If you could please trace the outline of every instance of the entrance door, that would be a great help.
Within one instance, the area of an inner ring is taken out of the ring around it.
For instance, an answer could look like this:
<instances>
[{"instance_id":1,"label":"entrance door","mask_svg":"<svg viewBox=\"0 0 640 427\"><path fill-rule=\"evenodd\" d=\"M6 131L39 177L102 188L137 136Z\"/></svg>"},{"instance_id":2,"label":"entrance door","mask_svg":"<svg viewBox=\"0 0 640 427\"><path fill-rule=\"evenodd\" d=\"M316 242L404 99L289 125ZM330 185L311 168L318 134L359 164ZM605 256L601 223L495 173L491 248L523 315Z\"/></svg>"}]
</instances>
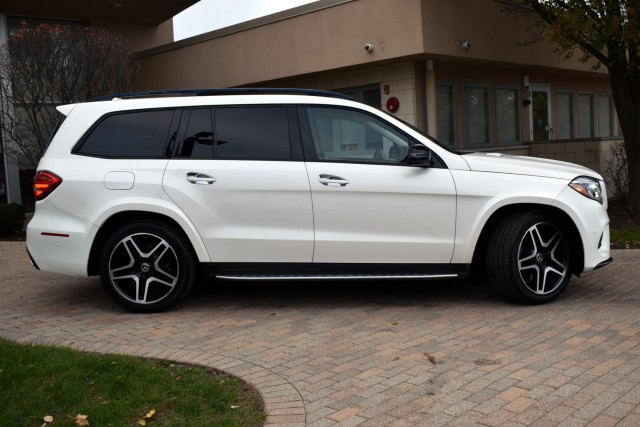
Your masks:
<instances>
[{"instance_id":1,"label":"entrance door","mask_svg":"<svg viewBox=\"0 0 640 427\"><path fill-rule=\"evenodd\" d=\"M530 136L532 141L543 141L551 139L552 129L552 125L550 103L550 89L547 87L534 87L531 88L530 93L531 105L529 117L530 125Z\"/></svg>"}]
</instances>

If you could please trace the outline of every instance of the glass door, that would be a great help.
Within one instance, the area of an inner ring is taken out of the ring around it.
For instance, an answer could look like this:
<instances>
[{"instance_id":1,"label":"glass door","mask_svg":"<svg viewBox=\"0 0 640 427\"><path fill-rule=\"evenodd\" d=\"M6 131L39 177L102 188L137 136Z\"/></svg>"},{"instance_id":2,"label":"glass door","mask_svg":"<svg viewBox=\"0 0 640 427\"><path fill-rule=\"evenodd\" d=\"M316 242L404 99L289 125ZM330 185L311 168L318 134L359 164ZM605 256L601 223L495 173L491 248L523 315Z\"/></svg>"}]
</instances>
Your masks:
<instances>
[{"instance_id":1,"label":"glass door","mask_svg":"<svg viewBox=\"0 0 640 427\"><path fill-rule=\"evenodd\" d=\"M550 89L547 87L538 87L532 86L530 93L530 99L531 101L529 119L530 127L530 136L532 141L541 141L550 140L553 129L552 130L552 125L550 103Z\"/></svg>"}]
</instances>

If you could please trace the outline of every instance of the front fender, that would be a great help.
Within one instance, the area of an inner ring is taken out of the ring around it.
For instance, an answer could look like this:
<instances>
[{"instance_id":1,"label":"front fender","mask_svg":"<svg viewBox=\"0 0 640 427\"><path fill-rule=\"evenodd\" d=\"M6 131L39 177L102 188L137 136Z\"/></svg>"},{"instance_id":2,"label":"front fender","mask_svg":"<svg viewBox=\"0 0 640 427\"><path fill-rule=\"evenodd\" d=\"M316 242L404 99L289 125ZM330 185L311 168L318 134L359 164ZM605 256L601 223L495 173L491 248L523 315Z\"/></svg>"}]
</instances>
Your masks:
<instances>
[{"instance_id":1,"label":"front fender","mask_svg":"<svg viewBox=\"0 0 640 427\"><path fill-rule=\"evenodd\" d=\"M538 205L551 206L567 183L564 179L537 177L533 180L530 176L494 173L466 171L451 171L456 182L457 194L457 211L455 245L452 259L452 263L468 264L472 262L473 256L481 234L484 228L494 214L505 207L520 205ZM482 173L482 177L477 176Z\"/></svg>"}]
</instances>

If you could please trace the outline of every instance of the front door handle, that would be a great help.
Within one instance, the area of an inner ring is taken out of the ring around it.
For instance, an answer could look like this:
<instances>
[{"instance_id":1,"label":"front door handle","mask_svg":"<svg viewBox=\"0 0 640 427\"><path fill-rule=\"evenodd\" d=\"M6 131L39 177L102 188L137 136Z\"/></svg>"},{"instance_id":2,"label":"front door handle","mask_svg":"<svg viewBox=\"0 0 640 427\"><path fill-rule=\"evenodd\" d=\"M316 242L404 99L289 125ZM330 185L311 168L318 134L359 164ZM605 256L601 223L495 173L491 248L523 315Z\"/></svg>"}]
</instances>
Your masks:
<instances>
[{"instance_id":1,"label":"front door handle","mask_svg":"<svg viewBox=\"0 0 640 427\"><path fill-rule=\"evenodd\" d=\"M187 181L188 181L193 184L206 185L212 184L216 182L215 178L205 174L193 172L189 172L186 177Z\"/></svg>"},{"instance_id":2,"label":"front door handle","mask_svg":"<svg viewBox=\"0 0 640 427\"><path fill-rule=\"evenodd\" d=\"M350 183L349 181L341 177L329 174L321 174L318 179L320 183L326 186L339 187L343 187Z\"/></svg>"}]
</instances>

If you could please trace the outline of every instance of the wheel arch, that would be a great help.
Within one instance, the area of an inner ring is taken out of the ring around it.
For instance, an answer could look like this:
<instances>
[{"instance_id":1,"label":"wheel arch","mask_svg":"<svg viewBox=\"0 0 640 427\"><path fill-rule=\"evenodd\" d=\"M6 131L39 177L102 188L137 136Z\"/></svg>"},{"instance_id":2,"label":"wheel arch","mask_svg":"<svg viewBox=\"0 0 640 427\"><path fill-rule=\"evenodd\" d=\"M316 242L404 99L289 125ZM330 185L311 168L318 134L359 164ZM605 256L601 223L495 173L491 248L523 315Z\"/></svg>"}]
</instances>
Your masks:
<instances>
[{"instance_id":1,"label":"wheel arch","mask_svg":"<svg viewBox=\"0 0 640 427\"><path fill-rule=\"evenodd\" d=\"M102 225L98 231L93 241L90 252L87 269L89 276L99 275L99 265L100 253L104 244L108 237L124 224L136 221L152 221L161 223L171 228L182 236L189 245L195 259L199 259L198 254L190 238L177 221L170 217L160 213L145 211L124 211L113 214Z\"/></svg>"},{"instance_id":2,"label":"wheel arch","mask_svg":"<svg viewBox=\"0 0 640 427\"><path fill-rule=\"evenodd\" d=\"M571 260L571 272L578 276L583 271L584 263L584 251L582 239L576 226L570 216L560 208L547 205L524 203L503 206L494 212L486 222L475 245L472 261L473 268L483 268L490 236L506 217L522 212L526 212L537 211L548 215L553 218L558 220L562 229L566 234L569 241L570 248L574 251Z\"/></svg>"}]
</instances>

